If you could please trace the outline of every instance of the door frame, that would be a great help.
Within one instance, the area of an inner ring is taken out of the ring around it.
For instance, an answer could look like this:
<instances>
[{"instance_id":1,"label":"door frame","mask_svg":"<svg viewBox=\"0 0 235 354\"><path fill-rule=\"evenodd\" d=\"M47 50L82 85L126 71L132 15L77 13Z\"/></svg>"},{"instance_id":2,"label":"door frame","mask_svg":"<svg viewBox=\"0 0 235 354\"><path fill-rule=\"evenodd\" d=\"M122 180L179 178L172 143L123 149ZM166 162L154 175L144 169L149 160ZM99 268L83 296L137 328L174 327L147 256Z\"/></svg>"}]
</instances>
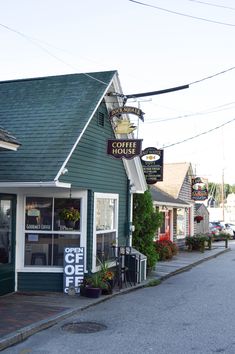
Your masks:
<instances>
[{"instance_id":1,"label":"door frame","mask_svg":"<svg viewBox=\"0 0 235 354\"><path fill-rule=\"evenodd\" d=\"M12 213L11 228L11 263L1 264L0 265L0 295L3 295L15 291L15 262L16 254L15 256L16 246L16 206L17 198L16 194L2 193L0 193L0 200L10 200L11 202ZM1 278L3 279L1 282Z\"/></svg>"}]
</instances>

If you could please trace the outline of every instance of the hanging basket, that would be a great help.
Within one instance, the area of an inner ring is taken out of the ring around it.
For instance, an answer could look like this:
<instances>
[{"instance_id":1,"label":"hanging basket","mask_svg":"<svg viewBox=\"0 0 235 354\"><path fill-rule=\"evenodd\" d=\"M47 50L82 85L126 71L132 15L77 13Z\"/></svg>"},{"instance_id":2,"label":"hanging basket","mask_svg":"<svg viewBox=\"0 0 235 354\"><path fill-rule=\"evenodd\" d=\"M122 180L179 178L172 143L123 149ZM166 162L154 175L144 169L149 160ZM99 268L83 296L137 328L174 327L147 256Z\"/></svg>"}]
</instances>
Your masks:
<instances>
[{"instance_id":1,"label":"hanging basket","mask_svg":"<svg viewBox=\"0 0 235 354\"><path fill-rule=\"evenodd\" d=\"M199 223L203 220L203 216L198 215L194 217L194 221L198 223Z\"/></svg>"}]
</instances>

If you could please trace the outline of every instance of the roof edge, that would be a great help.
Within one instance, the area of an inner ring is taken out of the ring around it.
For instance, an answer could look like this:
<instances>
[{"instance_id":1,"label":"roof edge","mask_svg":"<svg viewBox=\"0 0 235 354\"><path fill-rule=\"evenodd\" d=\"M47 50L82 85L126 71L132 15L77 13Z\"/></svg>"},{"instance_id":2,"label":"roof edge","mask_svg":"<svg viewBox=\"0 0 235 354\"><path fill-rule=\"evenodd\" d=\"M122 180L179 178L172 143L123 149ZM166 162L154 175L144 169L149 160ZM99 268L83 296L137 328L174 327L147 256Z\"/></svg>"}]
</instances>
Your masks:
<instances>
[{"instance_id":1,"label":"roof edge","mask_svg":"<svg viewBox=\"0 0 235 354\"><path fill-rule=\"evenodd\" d=\"M36 182L0 182L0 188L3 187L11 187L26 188L30 188L34 187L36 188L41 187L45 187L64 188L69 189L71 188L71 184L69 183L65 183L57 181L47 181L45 182L40 181Z\"/></svg>"}]
</instances>

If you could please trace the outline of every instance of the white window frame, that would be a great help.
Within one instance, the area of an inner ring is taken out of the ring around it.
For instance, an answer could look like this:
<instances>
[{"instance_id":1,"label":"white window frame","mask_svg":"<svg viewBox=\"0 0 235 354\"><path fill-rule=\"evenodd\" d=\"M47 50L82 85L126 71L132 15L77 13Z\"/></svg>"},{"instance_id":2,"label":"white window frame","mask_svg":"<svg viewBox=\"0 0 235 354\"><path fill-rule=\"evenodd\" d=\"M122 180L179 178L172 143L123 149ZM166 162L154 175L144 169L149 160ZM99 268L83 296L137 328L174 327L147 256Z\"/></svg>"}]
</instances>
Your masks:
<instances>
[{"instance_id":1,"label":"white window frame","mask_svg":"<svg viewBox=\"0 0 235 354\"><path fill-rule=\"evenodd\" d=\"M30 230L25 230L25 217L26 197L38 197L61 198L68 198L68 191L64 192L57 192L42 190L29 190L27 193L26 190L23 194L19 195L19 203L18 208L19 212L17 218L17 223L21 227L17 229L17 233L19 236L19 241L17 244L17 255L16 272L27 272L58 273L63 273L63 267L53 266L36 266L24 265L25 245L25 232L35 233ZM81 199L81 208L80 229L78 233L80 234L80 247L84 247L85 251L84 255L85 273L87 270L87 262L86 258L87 244L87 191L73 191L71 198L74 199ZM70 234L72 232L62 232ZM54 231L55 234L59 232ZM49 233L45 231L44 233Z\"/></svg>"},{"instance_id":2,"label":"white window frame","mask_svg":"<svg viewBox=\"0 0 235 354\"><path fill-rule=\"evenodd\" d=\"M92 262L92 273L97 272L100 268L100 267L96 265L96 257L97 249L96 245L97 241L96 239L96 235L99 231L97 233L96 226L96 205L97 199L114 199L115 201L115 217L114 222L115 228L107 231L110 232L116 232L116 246L118 243L118 225L119 205L119 195L117 194L103 193L94 193L94 211L93 230L93 243ZM110 262L110 266L113 266L112 262ZM103 233L104 231L103 230L99 233Z\"/></svg>"}]
</instances>

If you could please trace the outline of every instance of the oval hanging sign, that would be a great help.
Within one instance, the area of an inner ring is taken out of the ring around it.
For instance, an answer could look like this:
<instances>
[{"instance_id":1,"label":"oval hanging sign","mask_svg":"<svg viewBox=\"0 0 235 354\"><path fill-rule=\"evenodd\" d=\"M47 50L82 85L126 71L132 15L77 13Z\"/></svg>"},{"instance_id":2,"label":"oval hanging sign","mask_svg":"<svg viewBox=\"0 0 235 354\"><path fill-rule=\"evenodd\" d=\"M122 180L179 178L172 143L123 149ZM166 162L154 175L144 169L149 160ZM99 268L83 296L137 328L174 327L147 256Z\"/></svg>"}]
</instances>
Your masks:
<instances>
[{"instance_id":1,"label":"oval hanging sign","mask_svg":"<svg viewBox=\"0 0 235 354\"><path fill-rule=\"evenodd\" d=\"M154 148L155 147L148 147L142 151L141 157L141 161L143 169L144 174L146 179L146 183L149 184L154 184L158 181L163 181L163 150Z\"/></svg>"}]
</instances>

